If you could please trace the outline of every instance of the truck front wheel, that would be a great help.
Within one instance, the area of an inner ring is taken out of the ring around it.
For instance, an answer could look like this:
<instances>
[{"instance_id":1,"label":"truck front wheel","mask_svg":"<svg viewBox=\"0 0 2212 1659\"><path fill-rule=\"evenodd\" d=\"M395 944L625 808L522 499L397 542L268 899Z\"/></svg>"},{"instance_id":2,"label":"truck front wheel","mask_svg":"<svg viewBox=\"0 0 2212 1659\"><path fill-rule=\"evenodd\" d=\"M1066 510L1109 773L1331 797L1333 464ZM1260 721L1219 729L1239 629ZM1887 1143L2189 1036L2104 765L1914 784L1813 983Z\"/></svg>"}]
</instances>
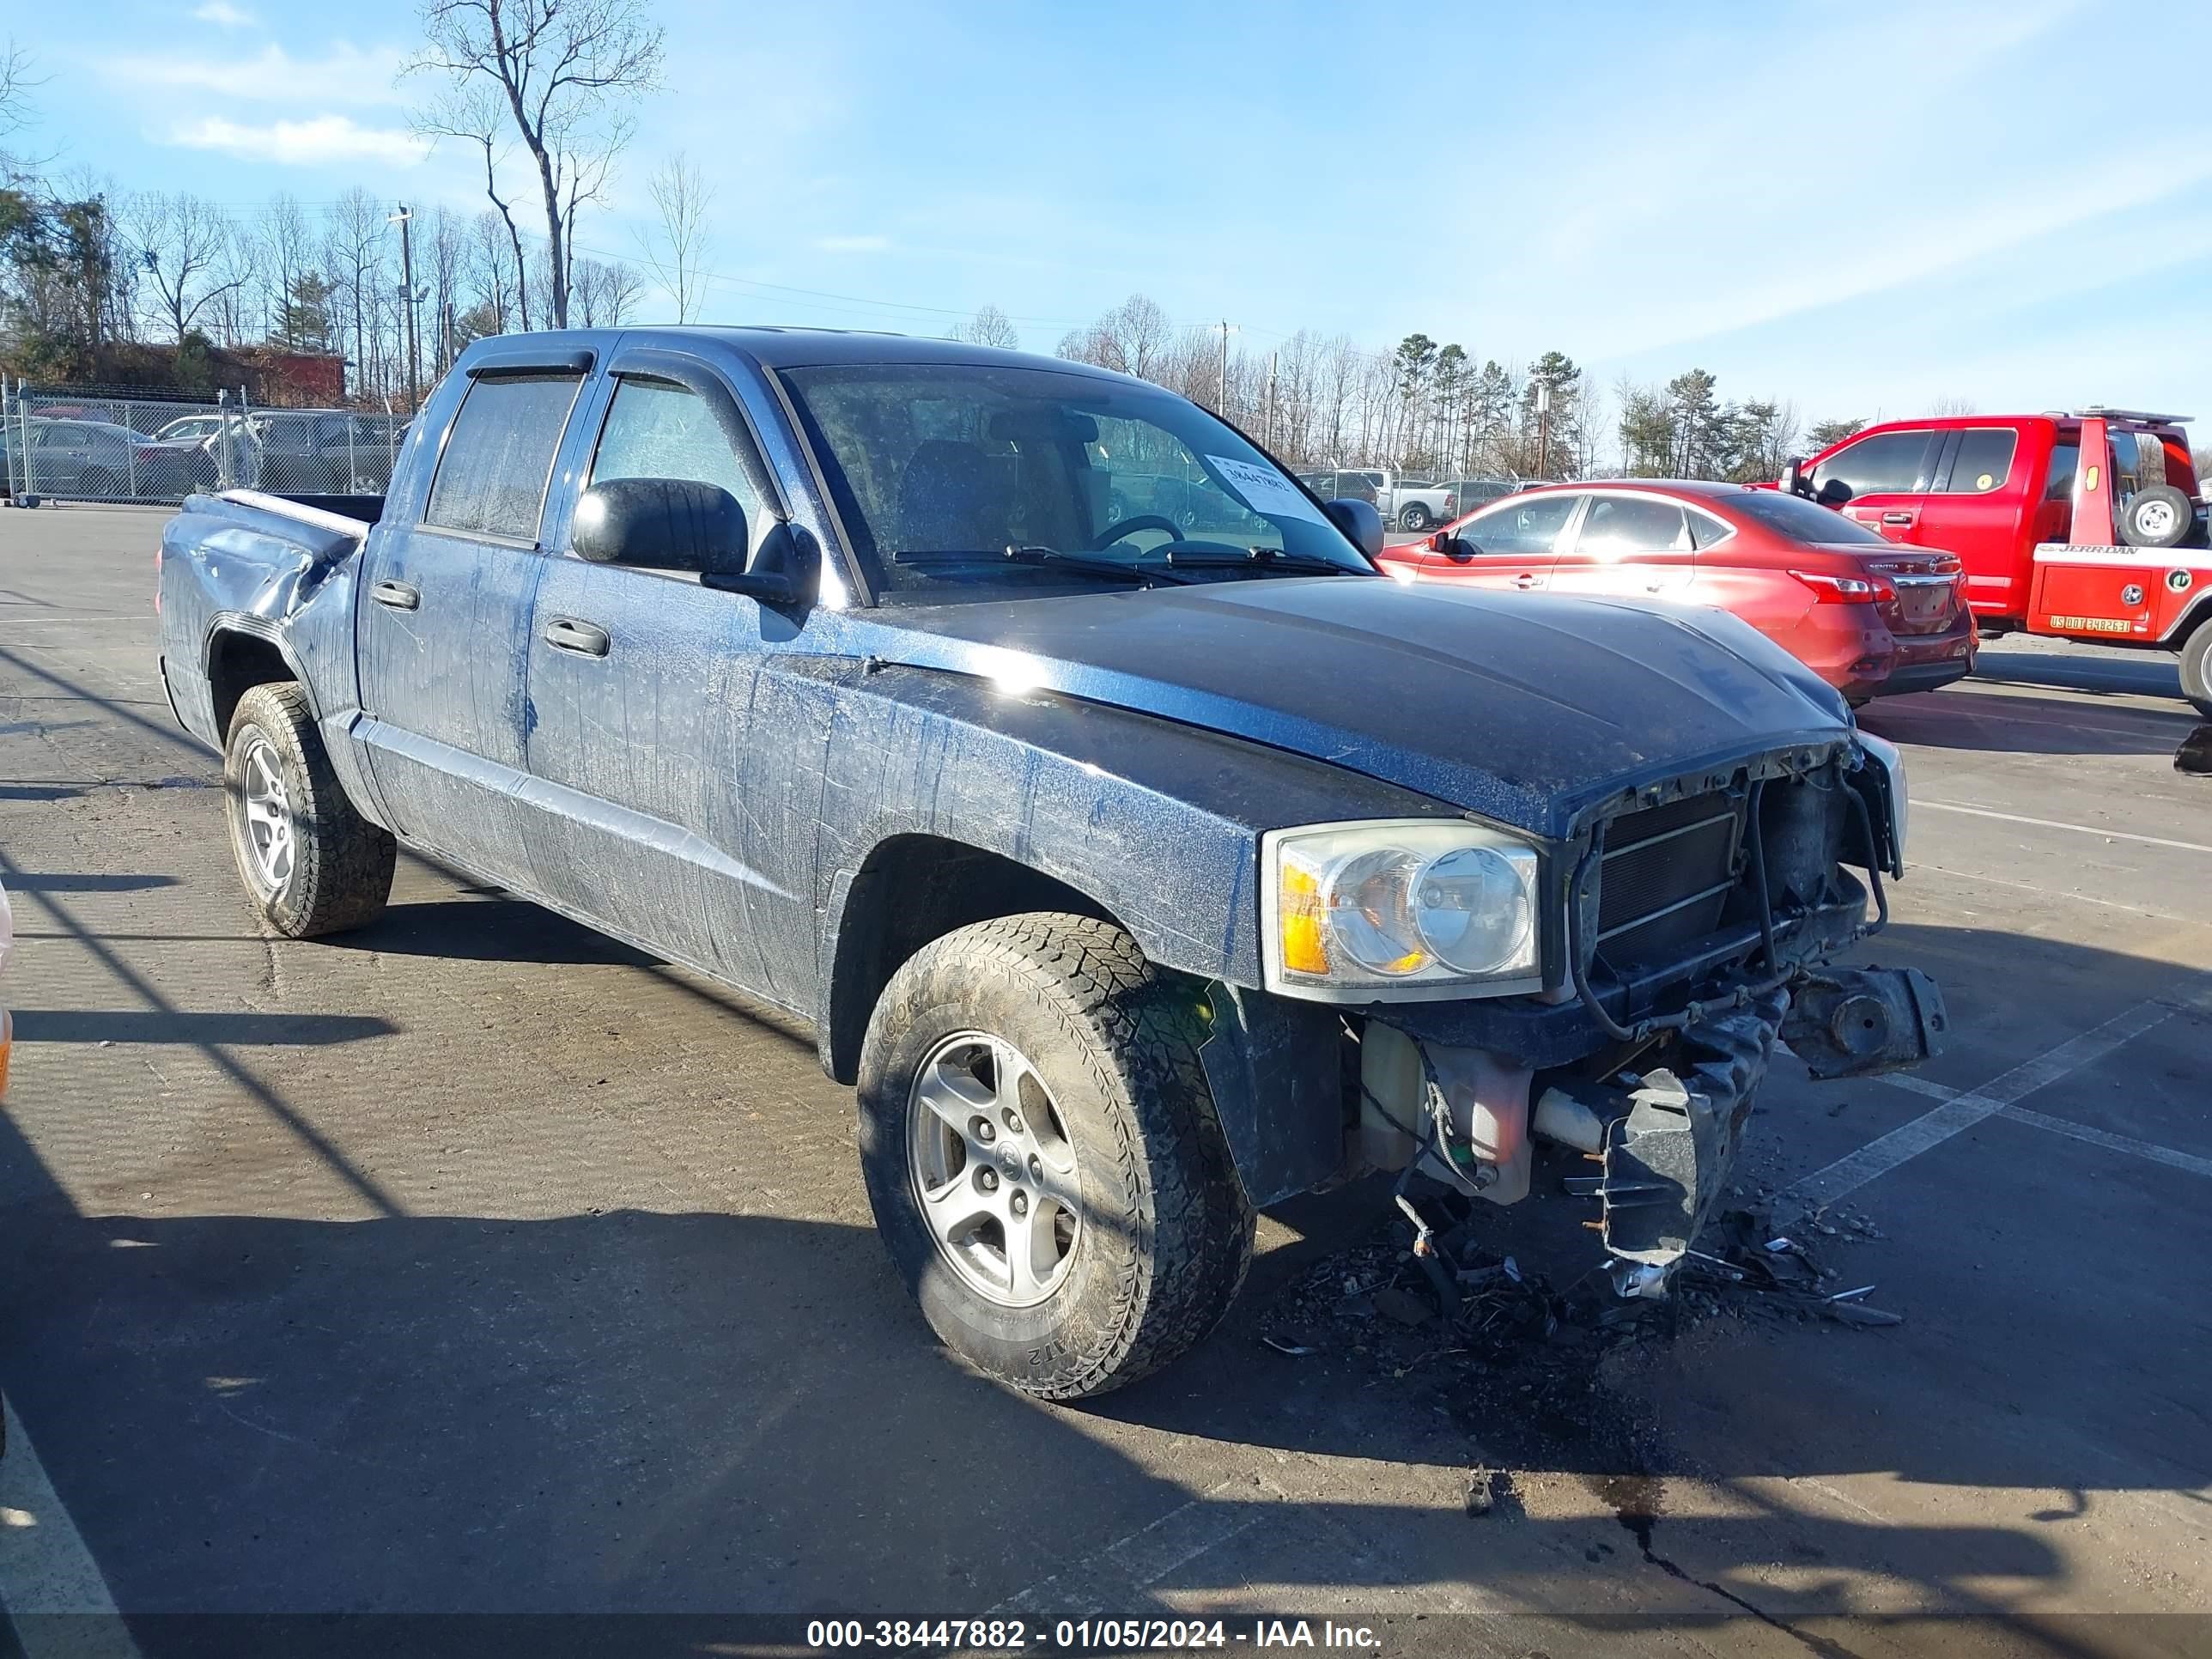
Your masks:
<instances>
[{"instance_id":1,"label":"truck front wheel","mask_svg":"<svg viewBox=\"0 0 2212 1659\"><path fill-rule=\"evenodd\" d=\"M1127 933L1103 921L1069 915L1030 914L975 924L935 939L899 968L881 997L865 1040L859 1079L860 1152L873 1213L893 1261L940 1339L979 1370L1029 1395L1060 1401L1103 1394L1167 1364L1210 1333L1234 1298L1250 1261L1255 1219L1237 1182L1197 1054L1205 1031L1196 993L1148 963Z\"/></svg>"},{"instance_id":2,"label":"truck front wheel","mask_svg":"<svg viewBox=\"0 0 2212 1659\"><path fill-rule=\"evenodd\" d=\"M2202 716L2212 720L2212 616L2206 616L2183 642L2179 651L2179 673L2183 694Z\"/></svg>"},{"instance_id":3,"label":"truck front wheel","mask_svg":"<svg viewBox=\"0 0 2212 1659\"><path fill-rule=\"evenodd\" d=\"M224 780L227 822L240 879L269 924L289 938L313 937L363 926L382 913L387 902L396 861L396 844L389 834L360 817L331 769L302 690L288 681L254 686L240 697L230 722L225 750Z\"/></svg>"}]
</instances>

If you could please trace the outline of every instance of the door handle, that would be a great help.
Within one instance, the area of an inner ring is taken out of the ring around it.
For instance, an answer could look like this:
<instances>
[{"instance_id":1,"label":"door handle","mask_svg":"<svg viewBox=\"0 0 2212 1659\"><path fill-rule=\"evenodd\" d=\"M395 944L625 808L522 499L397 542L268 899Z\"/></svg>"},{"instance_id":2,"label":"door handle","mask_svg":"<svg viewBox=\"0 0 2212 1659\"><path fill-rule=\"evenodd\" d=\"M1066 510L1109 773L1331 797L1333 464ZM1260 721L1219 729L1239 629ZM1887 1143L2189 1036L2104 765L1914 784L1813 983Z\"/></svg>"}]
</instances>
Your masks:
<instances>
[{"instance_id":1,"label":"door handle","mask_svg":"<svg viewBox=\"0 0 2212 1659\"><path fill-rule=\"evenodd\" d=\"M611 637L605 629L590 623L567 618L555 618L544 630L543 637L552 647L573 653L594 658L606 658L611 647Z\"/></svg>"},{"instance_id":2,"label":"door handle","mask_svg":"<svg viewBox=\"0 0 2212 1659\"><path fill-rule=\"evenodd\" d=\"M369 595L375 602L398 610L412 611L419 608L421 599L419 590L410 585L392 580L380 580L373 584Z\"/></svg>"},{"instance_id":3,"label":"door handle","mask_svg":"<svg viewBox=\"0 0 2212 1659\"><path fill-rule=\"evenodd\" d=\"M1524 590L1534 589L1540 584L1541 577L1533 574L1524 573L1515 577L1514 586L1517 588Z\"/></svg>"},{"instance_id":4,"label":"door handle","mask_svg":"<svg viewBox=\"0 0 2212 1659\"><path fill-rule=\"evenodd\" d=\"M1882 513L1881 522L1887 525L1908 526L1912 523L1914 515L1911 512L1894 511Z\"/></svg>"}]
</instances>

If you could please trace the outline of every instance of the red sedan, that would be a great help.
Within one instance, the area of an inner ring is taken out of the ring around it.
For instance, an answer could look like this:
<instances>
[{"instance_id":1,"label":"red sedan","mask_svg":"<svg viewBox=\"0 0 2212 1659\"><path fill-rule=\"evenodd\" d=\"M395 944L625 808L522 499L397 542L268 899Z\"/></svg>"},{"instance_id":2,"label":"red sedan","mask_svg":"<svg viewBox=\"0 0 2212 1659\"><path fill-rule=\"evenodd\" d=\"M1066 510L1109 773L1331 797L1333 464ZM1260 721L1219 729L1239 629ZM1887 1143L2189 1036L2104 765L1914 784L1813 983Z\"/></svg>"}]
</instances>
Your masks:
<instances>
[{"instance_id":1,"label":"red sedan","mask_svg":"<svg viewBox=\"0 0 2212 1659\"><path fill-rule=\"evenodd\" d=\"M1977 631L1963 596L1960 561L1937 550L1901 545L1813 502L1769 489L1721 483L1637 480L1548 487L1516 494L1465 515L1426 539L1385 550L1381 563L1398 579L1718 607L1749 622L1853 701L1942 686L1972 670Z\"/></svg>"}]
</instances>

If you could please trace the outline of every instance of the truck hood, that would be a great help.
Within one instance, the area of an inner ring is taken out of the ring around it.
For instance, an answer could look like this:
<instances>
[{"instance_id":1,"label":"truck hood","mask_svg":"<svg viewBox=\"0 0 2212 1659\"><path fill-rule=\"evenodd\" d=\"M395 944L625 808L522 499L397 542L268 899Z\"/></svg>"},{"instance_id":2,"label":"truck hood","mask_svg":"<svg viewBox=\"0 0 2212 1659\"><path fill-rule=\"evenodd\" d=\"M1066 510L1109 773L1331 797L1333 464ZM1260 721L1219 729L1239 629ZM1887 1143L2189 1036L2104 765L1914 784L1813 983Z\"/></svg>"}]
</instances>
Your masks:
<instances>
[{"instance_id":1,"label":"truck hood","mask_svg":"<svg viewBox=\"0 0 2212 1659\"><path fill-rule=\"evenodd\" d=\"M1648 610L1608 601L1412 587L1386 580L1283 578L845 614L857 653L887 661L983 677L1014 695L1052 691L1232 734L1407 787L1540 836L1569 836L1589 810L1626 787L1675 777L1754 753L1845 739L1852 730L1847 708L1830 687L1738 618L1705 609Z\"/></svg>"}]
</instances>

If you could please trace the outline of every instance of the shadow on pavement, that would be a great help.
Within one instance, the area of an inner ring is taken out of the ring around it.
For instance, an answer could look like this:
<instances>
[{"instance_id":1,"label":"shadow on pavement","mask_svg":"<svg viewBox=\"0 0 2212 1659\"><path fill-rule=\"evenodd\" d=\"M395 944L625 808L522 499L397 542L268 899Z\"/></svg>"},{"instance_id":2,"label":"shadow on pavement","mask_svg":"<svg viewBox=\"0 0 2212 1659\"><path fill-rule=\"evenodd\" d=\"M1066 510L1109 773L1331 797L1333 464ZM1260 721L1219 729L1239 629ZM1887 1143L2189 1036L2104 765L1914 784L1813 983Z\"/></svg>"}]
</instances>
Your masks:
<instances>
[{"instance_id":1,"label":"shadow on pavement","mask_svg":"<svg viewBox=\"0 0 2212 1659\"><path fill-rule=\"evenodd\" d=\"M2071 755L2086 754L2172 754L2196 718L2187 704L2177 702L2172 709L2146 709L2127 705L2090 709L2086 725L2041 699L1995 692L1939 692L1878 701L1858 712L1860 726L1893 742L1981 753Z\"/></svg>"},{"instance_id":2,"label":"shadow on pavement","mask_svg":"<svg viewBox=\"0 0 2212 1659\"><path fill-rule=\"evenodd\" d=\"M1606 1364L1603 1417L1549 1421L1495 1386L1474 1402L1419 1370L1399 1377L1348 1352L1293 1358L1260 1344L1267 1294L1323 1248L1270 1259L1223 1331L1176 1368L1082 1412L1036 1406L972 1377L939 1352L866 1227L775 1216L628 1211L532 1219L415 1214L354 1164L280 1053L256 1076L216 1046L256 1040L177 1027L372 1202L373 1220L82 1213L4 1115L0 1122L0 1378L120 1604L135 1614L330 1613L979 1613L1056 1578L1094 1577L1114 1615L1160 1611L1159 1584L1194 1595L1470 1585L1498 1606L1593 1625L1645 1603L1718 1626L1750 1615L1789 1625L1850 1612L1869 1578L1902 1584L1917 1604L1984 1613L2067 1589L2066 1534L2113 1490L2170 1488L2212 1465L2212 1426L2172 1403L2212 1366L2203 1322L2175 1318L2207 1243L2200 1189L2166 1170L2081 1185L2069 1143L2001 1157L2005 1124L1894 1176L1946 1183L1915 1200L1887 1269L1917 1297L1901 1331L1837 1337L1716 1325ZM1900 925L1869 956L1972 970L1949 984L1971 1087L2125 1004L2200 992L2170 965L2029 935ZM1326 1498L1297 1497L1300 1459L1455 1468L1474 1459L1577 1481L1614 1520L1558 1519L1515 1503L1482 1523L1330 1479ZM632 954L519 901L398 906L380 926L433 953L482 960L630 961ZM1873 1474L1962 1493L1945 1519L1898 1522L1803 1503L1786 1481ZM1114 1441L1128 1426L1205 1442L1205 1466L1245 1472L1203 1491L1139 1465ZM2134 1133L2192 1133L2191 1078L2136 1072ZM1127 1589L1116 1549L1176 1515L1210 1543ZM144 1020L191 1021L52 896L38 890L49 916L154 1006ZM1283 1208L1315 1242L1364 1224L1380 1207L1364 1187ZM155 1658L214 1640L209 1626L145 1618L136 1633ZM1665 1486L1678 1479L1725 1491L1722 1513L1668 1516ZM2027 1524L1973 1512L1988 1492L2052 1495ZM2020 1632L2028 1651L2087 1650L2057 1626ZM2082 1011L2056 1030L2052 1005Z\"/></svg>"},{"instance_id":3,"label":"shadow on pavement","mask_svg":"<svg viewBox=\"0 0 2212 1659\"><path fill-rule=\"evenodd\" d=\"M616 964L643 968L659 965L659 959L524 900L501 897L460 898L393 903L376 922L350 933L332 936L326 943L344 949L455 960L529 962L560 965Z\"/></svg>"}]
</instances>

